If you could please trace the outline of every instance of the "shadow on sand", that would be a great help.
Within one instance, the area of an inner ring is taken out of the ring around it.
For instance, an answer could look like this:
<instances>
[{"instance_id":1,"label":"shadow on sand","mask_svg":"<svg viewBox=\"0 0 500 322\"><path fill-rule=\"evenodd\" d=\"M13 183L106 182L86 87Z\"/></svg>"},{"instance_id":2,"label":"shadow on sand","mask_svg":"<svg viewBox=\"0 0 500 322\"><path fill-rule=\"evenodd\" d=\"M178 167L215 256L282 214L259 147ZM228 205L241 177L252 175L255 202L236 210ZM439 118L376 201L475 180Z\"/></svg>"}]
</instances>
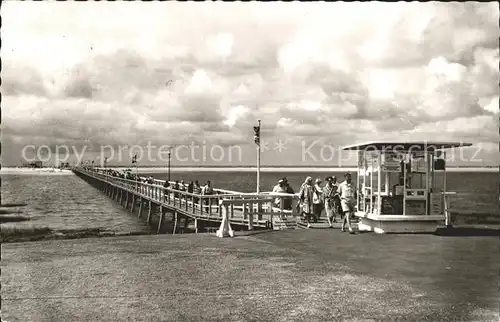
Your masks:
<instances>
[{"instance_id":1,"label":"shadow on sand","mask_svg":"<svg viewBox=\"0 0 500 322\"><path fill-rule=\"evenodd\" d=\"M500 237L500 228L486 228L464 227L457 227L455 228L438 228L434 234L439 236L448 237Z\"/></svg>"},{"instance_id":2,"label":"shadow on sand","mask_svg":"<svg viewBox=\"0 0 500 322\"><path fill-rule=\"evenodd\" d=\"M27 206L27 203L3 203L5 204L1 204L0 207L22 207Z\"/></svg>"}]
</instances>

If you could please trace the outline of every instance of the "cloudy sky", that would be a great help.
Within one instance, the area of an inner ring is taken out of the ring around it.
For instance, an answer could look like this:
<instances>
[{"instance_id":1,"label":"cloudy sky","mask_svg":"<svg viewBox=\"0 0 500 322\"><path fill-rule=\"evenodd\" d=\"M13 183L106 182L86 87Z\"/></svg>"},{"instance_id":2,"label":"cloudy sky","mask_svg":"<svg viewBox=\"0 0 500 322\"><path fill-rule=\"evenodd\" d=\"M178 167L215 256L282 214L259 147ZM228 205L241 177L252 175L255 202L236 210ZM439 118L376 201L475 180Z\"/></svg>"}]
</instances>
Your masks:
<instances>
[{"instance_id":1,"label":"cloudy sky","mask_svg":"<svg viewBox=\"0 0 500 322\"><path fill-rule=\"evenodd\" d=\"M219 143L217 161L207 159L206 164L228 164L229 145L241 147L241 157L233 157L232 164L255 164L255 151L252 126L262 119L262 139L267 145L262 154L263 165L292 165L337 164L338 146L374 140L426 140L467 141L475 144L465 155L488 164L498 164L499 63L498 28L499 11L496 3L181 3L104 2L73 3L7 2L2 5L2 156L5 164L20 163L22 148L27 145L72 146L79 152L85 147L88 158L96 157L102 146L151 146L193 144L206 146L210 150ZM184 164L194 164L198 159L183 156ZM156 163L143 157L141 164Z\"/></svg>"}]
</instances>

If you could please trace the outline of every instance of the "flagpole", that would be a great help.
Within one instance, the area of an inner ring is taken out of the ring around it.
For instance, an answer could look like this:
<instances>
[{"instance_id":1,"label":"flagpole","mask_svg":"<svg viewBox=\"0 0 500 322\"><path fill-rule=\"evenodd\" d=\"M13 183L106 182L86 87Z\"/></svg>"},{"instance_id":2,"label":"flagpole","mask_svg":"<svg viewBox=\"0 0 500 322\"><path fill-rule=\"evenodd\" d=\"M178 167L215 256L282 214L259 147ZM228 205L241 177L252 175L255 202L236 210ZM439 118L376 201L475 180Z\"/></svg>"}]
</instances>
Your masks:
<instances>
[{"instance_id":1,"label":"flagpole","mask_svg":"<svg viewBox=\"0 0 500 322\"><path fill-rule=\"evenodd\" d=\"M136 176L135 181L136 191L138 191L138 175L137 158L137 154L135 154L133 160L134 165L135 163Z\"/></svg>"},{"instance_id":2,"label":"flagpole","mask_svg":"<svg viewBox=\"0 0 500 322\"><path fill-rule=\"evenodd\" d=\"M260 194L260 156L261 152L260 143L261 145L260 136L259 138L259 143L257 147L257 194ZM260 135L261 120L258 120L258 123L259 133Z\"/></svg>"}]
</instances>

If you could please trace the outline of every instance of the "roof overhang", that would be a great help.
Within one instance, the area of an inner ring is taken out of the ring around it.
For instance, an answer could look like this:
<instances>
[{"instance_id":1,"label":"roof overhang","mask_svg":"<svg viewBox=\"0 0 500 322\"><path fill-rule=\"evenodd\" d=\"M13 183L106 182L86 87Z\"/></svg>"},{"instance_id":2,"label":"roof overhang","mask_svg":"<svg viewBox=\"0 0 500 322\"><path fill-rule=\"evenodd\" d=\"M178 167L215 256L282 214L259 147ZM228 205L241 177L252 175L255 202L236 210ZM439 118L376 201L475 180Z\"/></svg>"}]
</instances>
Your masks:
<instances>
[{"instance_id":1,"label":"roof overhang","mask_svg":"<svg viewBox=\"0 0 500 322\"><path fill-rule=\"evenodd\" d=\"M372 151L392 152L393 151L403 152L424 151L431 151L455 148L472 146L472 143L456 142L432 142L420 141L418 142L370 142L361 144L351 145L343 147L343 150Z\"/></svg>"}]
</instances>

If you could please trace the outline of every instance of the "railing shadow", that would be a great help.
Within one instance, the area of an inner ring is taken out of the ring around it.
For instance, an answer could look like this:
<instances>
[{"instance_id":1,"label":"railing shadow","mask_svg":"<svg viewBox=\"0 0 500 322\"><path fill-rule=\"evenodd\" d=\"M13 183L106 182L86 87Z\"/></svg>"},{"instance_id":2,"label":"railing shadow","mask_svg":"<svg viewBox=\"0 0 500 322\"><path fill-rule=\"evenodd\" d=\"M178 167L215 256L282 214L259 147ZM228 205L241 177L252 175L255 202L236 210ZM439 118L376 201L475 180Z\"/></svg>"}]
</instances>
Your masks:
<instances>
[{"instance_id":1,"label":"railing shadow","mask_svg":"<svg viewBox=\"0 0 500 322\"><path fill-rule=\"evenodd\" d=\"M260 230L256 230L246 231L248 230L235 231L235 237L250 236L268 233L278 232L283 230L264 229Z\"/></svg>"}]
</instances>

